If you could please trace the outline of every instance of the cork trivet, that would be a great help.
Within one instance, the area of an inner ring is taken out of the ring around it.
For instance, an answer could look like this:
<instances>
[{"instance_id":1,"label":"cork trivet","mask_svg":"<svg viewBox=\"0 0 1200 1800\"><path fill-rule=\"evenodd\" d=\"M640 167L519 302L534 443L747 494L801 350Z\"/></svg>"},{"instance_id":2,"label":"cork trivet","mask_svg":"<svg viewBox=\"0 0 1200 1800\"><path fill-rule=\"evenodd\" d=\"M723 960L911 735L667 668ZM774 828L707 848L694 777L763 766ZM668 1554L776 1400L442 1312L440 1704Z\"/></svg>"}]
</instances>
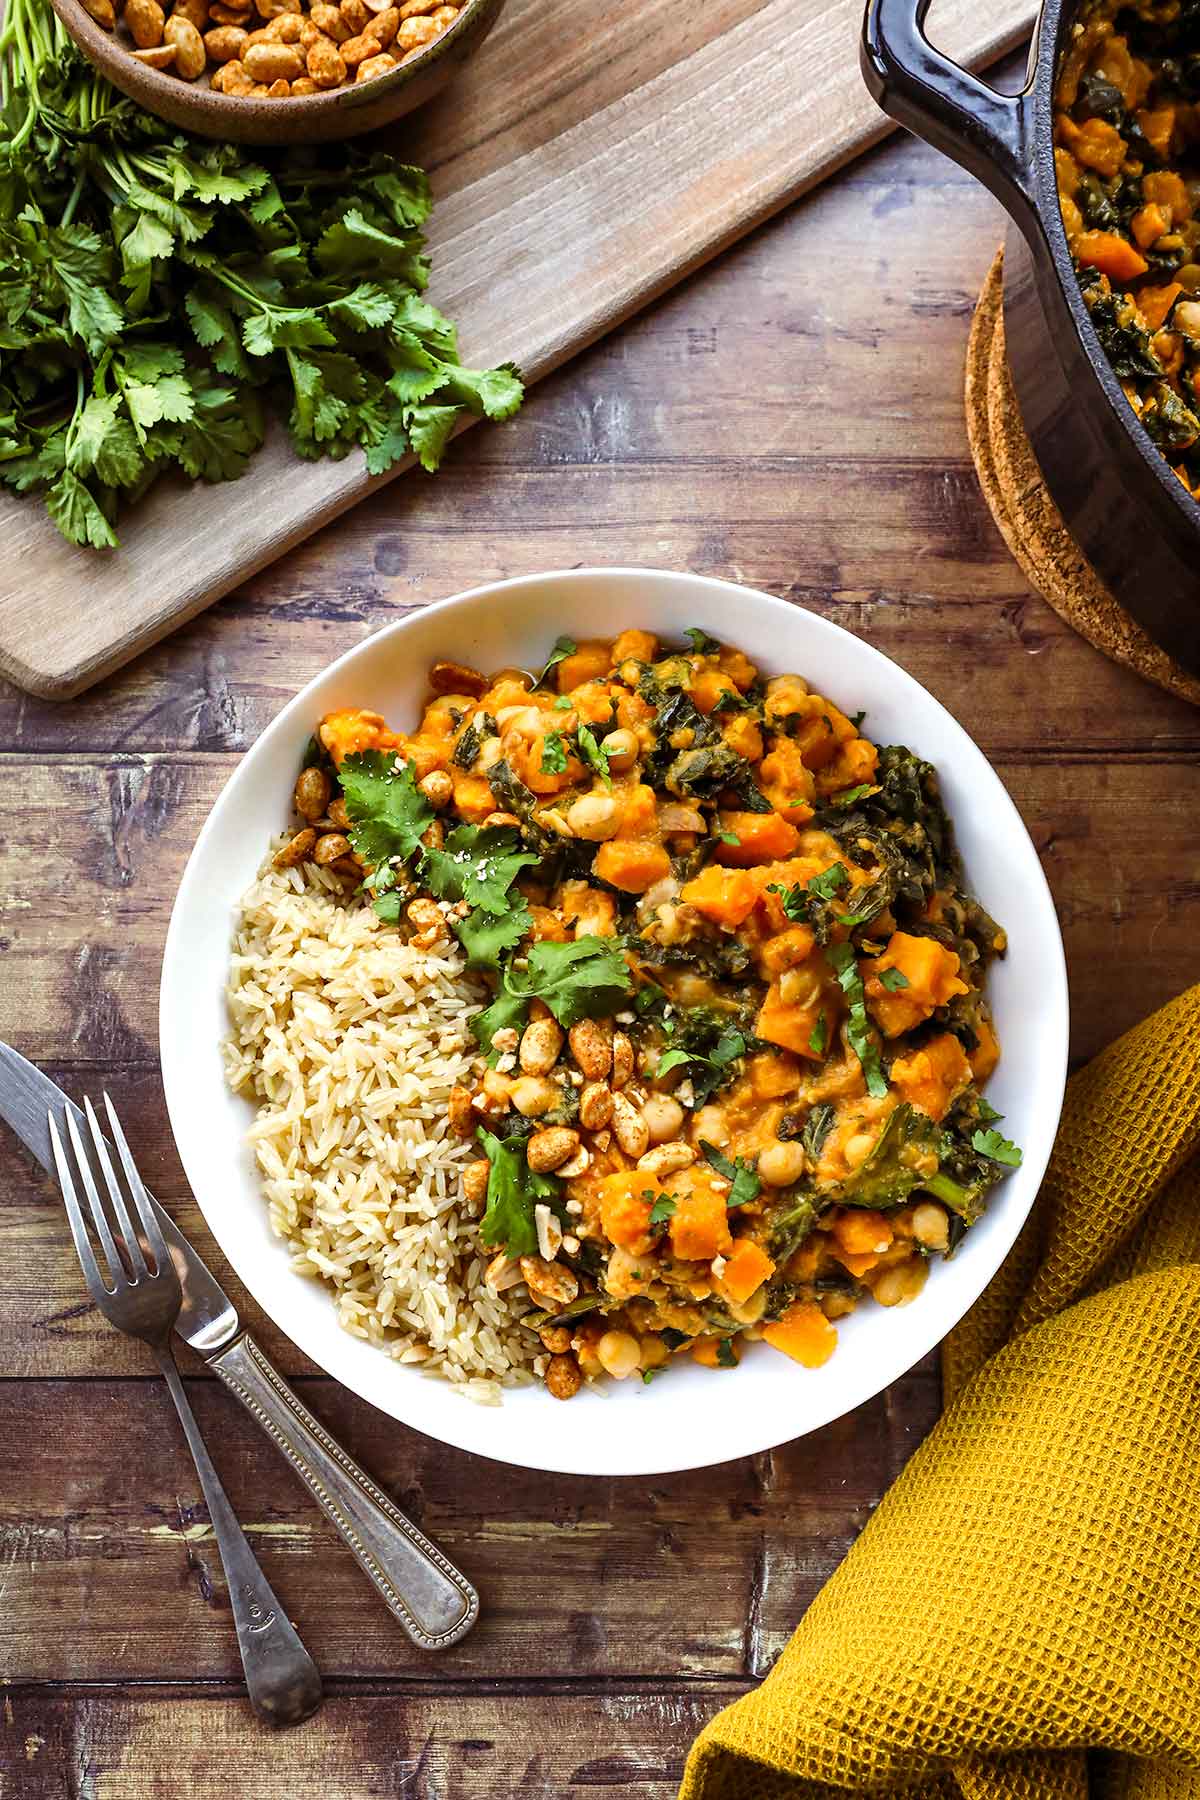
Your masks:
<instances>
[{"instance_id":1,"label":"cork trivet","mask_svg":"<svg viewBox=\"0 0 1200 1800\"><path fill-rule=\"evenodd\" d=\"M998 528L1028 581L1067 623L1101 652L1175 695L1200 706L1200 681L1184 673L1121 607L1078 548L1047 489L1025 431L1006 358L1003 315L1003 249L994 259L976 309L968 347L966 371L966 418L971 450L980 482Z\"/></svg>"}]
</instances>

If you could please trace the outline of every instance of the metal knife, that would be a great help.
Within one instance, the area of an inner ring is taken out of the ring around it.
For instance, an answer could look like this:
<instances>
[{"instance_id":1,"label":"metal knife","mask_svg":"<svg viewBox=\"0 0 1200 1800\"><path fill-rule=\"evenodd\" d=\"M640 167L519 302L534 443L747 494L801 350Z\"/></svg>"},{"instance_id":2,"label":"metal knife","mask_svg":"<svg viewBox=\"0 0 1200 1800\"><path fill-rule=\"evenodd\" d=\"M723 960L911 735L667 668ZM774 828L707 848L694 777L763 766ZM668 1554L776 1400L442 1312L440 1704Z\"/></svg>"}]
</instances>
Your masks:
<instances>
[{"instance_id":1,"label":"metal knife","mask_svg":"<svg viewBox=\"0 0 1200 1800\"><path fill-rule=\"evenodd\" d=\"M214 1276L157 1201L152 1201L182 1284L183 1302L175 1329L241 1401L286 1459L349 1547L392 1613L419 1648L445 1649L464 1637L478 1619L479 1597L471 1584L399 1509L313 1417L241 1325L236 1309ZM0 1043L0 1114L44 1170L54 1174L47 1114L65 1111L85 1125L83 1114L55 1083L10 1047Z\"/></svg>"}]
</instances>

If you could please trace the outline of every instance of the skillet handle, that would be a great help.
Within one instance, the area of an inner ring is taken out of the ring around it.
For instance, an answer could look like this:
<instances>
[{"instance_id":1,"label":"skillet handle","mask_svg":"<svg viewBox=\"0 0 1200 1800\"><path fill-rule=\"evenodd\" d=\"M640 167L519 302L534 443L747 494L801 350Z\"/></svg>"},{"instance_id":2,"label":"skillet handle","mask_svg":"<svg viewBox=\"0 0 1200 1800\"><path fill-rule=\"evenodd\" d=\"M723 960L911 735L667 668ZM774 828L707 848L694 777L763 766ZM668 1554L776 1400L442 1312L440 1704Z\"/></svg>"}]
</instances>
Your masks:
<instances>
[{"instance_id":1,"label":"skillet handle","mask_svg":"<svg viewBox=\"0 0 1200 1800\"><path fill-rule=\"evenodd\" d=\"M931 0L867 0L859 60L868 89L882 110L967 169L990 189L1025 230L1036 216L1033 152L1033 98L1030 86L1020 96L1005 96L946 57L930 43L923 28Z\"/></svg>"}]
</instances>

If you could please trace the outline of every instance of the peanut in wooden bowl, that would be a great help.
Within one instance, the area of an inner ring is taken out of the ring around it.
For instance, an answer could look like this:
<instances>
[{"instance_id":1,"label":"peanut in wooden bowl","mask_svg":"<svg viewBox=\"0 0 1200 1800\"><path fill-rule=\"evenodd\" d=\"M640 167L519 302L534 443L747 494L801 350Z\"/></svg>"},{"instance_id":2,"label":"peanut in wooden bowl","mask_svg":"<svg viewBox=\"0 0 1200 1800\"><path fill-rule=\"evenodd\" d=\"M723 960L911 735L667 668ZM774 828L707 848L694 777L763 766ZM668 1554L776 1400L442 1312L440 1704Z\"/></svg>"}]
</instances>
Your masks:
<instances>
[{"instance_id":1,"label":"peanut in wooden bowl","mask_svg":"<svg viewBox=\"0 0 1200 1800\"><path fill-rule=\"evenodd\" d=\"M78 0L52 0L53 8L78 46L106 79L141 106L182 131L220 141L259 144L329 141L359 135L393 122L434 97L485 38L503 9L504 0L465 0L459 17L416 59L363 83L298 97L265 98L229 95L210 88L207 73L192 82L146 65L131 55L133 44L119 23L115 33L94 21Z\"/></svg>"}]
</instances>

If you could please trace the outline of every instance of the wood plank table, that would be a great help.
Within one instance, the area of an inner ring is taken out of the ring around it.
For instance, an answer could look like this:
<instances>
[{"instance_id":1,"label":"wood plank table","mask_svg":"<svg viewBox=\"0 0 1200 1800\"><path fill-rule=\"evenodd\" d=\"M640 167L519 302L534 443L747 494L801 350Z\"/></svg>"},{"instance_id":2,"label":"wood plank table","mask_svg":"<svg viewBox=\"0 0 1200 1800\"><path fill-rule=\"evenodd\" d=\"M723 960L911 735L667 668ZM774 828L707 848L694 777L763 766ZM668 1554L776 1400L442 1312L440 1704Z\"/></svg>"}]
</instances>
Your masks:
<instances>
[{"instance_id":1,"label":"wood plank table","mask_svg":"<svg viewBox=\"0 0 1200 1800\"><path fill-rule=\"evenodd\" d=\"M1077 1059L1200 975L1199 714L1108 664L1025 588L986 513L967 454L960 385L970 311L1002 230L999 210L981 189L913 141L893 141L542 386L511 428L470 433L435 482L409 477L365 504L86 699L59 708L0 692L0 748L8 781L0 826L0 1031L77 1091L112 1085L153 1185L206 1255L215 1255L185 1188L168 1133L156 1064L156 990L169 903L196 830L238 756L290 694L335 655L402 611L488 578L604 560L694 569L763 586L839 621L899 659L965 722L998 767L1032 831L1060 907L1070 964ZM329 1700L314 1721L268 1743L243 1702L219 1564L172 1413L140 1350L115 1336L86 1304L58 1203L6 1141L0 1220L0 1795L17 1800L183 1800L210 1791L256 1800L561 1800L572 1794L669 1800L694 1731L761 1676L936 1415L939 1377L932 1360L850 1418L778 1452L696 1474L627 1482L538 1477L449 1452L383 1418L305 1365L250 1304L246 1316L312 1407L480 1585L484 1620L459 1650L435 1660L414 1653L256 1429L209 1379L191 1385L234 1502L327 1678Z\"/></svg>"}]
</instances>

